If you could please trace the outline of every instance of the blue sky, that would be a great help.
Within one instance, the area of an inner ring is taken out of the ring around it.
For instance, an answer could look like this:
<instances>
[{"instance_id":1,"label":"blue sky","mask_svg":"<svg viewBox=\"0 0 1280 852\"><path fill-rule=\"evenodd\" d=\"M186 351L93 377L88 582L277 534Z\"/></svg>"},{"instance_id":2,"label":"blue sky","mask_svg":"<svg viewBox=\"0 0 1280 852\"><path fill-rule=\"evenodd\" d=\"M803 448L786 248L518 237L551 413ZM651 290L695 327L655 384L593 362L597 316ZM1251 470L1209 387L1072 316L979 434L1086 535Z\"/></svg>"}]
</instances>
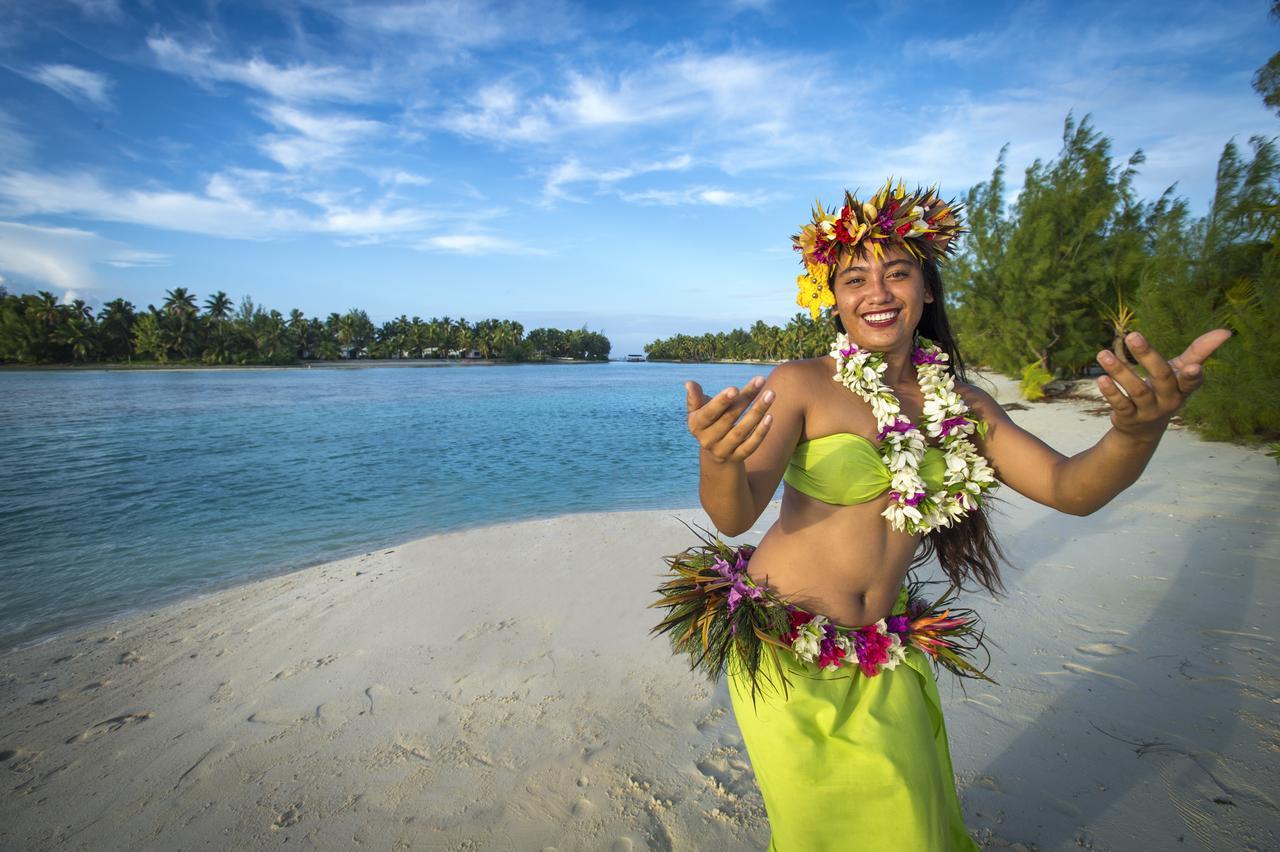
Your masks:
<instances>
[{"instance_id":1,"label":"blue sky","mask_svg":"<svg viewBox=\"0 0 1280 852\"><path fill-rule=\"evenodd\" d=\"M120 295L143 307L181 285L204 297L218 288L281 310L320 315L362 306L377 322L399 315L512 318L525 324L603 329L620 357L656 337L768 321L781 323L794 313L795 258L787 240L816 196L833 202L843 187L871 187L890 173L958 195L989 175L1006 141L1013 189L1032 160L1056 155L1066 112L1089 114L1122 159L1139 146L1148 154L1137 187L1152 198L1173 182L1200 212L1211 196L1216 159L1227 140L1280 131L1249 83L1280 41L1266 3L881 3L685 2L669 4L426 2L136 2L132 0L0 0L0 273L11 292L44 289L97 304Z\"/></svg>"}]
</instances>

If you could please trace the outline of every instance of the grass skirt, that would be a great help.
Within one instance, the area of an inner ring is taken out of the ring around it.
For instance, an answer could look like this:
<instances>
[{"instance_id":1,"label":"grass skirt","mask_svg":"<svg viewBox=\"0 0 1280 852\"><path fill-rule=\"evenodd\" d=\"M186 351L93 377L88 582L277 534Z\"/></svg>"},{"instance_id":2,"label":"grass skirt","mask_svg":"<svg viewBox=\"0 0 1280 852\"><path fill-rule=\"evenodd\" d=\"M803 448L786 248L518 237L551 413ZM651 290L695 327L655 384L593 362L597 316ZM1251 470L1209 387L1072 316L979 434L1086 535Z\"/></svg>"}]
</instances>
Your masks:
<instances>
[{"instance_id":1,"label":"grass skirt","mask_svg":"<svg viewBox=\"0 0 1280 852\"><path fill-rule=\"evenodd\" d=\"M772 832L770 849L780 852L819 852L823 850L977 850L965 828L956 790L946 731L932 665L920 648L909 647L905 661L894 669L868 678L854 666L828 672L786 650L761 664L767 667L781 665L793 687L784 694L752 695L750 682L735 659L726 667L733 708L765 803Z\"/></svg>"}]
</instances>

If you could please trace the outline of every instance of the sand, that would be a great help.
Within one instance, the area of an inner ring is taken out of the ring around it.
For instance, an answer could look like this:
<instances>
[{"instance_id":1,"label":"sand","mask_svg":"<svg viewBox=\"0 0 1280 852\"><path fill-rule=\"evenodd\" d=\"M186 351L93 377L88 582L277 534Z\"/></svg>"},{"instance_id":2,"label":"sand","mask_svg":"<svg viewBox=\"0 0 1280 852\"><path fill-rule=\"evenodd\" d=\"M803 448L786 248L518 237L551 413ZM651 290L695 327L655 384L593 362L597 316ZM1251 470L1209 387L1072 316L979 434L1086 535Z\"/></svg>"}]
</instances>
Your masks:
<instances>
[{"instance_id":1,"label":"sand","mask_svg":"<svg viewBox=\"0 0 1280 852\"><path fill-rule=\"evenodd\" d=\"M761 850L768 842L768 824L723 684L709 685L648 634L661 557L693 543L681 520L706 524L700 509L578 515L439 535L235 588L0 655L0 847L7 849L400 849ZM1277 664L1280 467L1256 450L1205 442L1173 428L1140 483L1087 519L1058 515L1005 490L997 526L1011 558L1005 599L969 595L997 644L990 671L1000 686L941 684L962 801L969 830L985 847L1021 849L1280 849L1280 668ZM1088 400L1028 406L1013 416L1065 453L1084 449L1109 426ZM741 541L757 541L776 514L776 503Z\"/></svg>"}]
</instances>

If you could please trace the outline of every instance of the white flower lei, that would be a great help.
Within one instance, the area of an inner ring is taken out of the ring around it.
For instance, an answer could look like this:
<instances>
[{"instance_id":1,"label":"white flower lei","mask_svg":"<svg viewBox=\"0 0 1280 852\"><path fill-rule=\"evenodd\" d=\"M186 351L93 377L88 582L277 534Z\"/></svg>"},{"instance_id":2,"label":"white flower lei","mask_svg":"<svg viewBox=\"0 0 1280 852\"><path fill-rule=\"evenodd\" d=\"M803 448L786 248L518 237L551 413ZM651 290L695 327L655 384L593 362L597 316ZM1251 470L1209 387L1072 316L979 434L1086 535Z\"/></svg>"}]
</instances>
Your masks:
<instances>
[{"instance_id":1,"label":"white flower lei","mask_svg":"<svg viewBox=\"0 0 1280 852\"><path fill-rule=\"evenodd\" d=\"M976 431L985 435L985 425L967 416L968 408L954 389L954 380L948 368L948 355L930 341L922 339L912 355L924 400L923 415L928 436L939 440L947 464L941 489L930 493L918 471L926 449L926 438L910 420L901 416L899 399L880 378L887 367L883 353L861 349L842 333L837 336L830 353L837 364L834 377L870 405L878 426L881 457L891 475L890 503L883 513L895 530L922 535L940 527L948 527L976 508L983 493L996 487L995 473L968 437Z\"/></svg>"}]
</instances>

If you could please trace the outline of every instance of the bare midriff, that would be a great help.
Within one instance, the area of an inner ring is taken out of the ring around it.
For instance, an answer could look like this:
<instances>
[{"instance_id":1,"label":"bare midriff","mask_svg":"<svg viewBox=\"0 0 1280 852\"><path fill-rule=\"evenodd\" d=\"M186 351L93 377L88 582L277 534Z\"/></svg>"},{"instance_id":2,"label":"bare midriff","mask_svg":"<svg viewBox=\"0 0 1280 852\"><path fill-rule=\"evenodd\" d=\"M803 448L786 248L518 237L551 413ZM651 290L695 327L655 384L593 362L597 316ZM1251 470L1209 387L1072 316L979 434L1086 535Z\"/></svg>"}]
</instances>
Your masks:
<instances>
[{"instance_id":1,"label":"bare midriff","mask_svg":"<svg viewBox=\"0 0 1280 852\"><path fill-rule=\"evenodd\" d=\"M777 596L805 610L823 615L839 626L857 627L873 623L890 614L919 542L919 537L892 530L887 520L880 515L889 501L887 494L862 504L834 505L812 498L785 484L779 518L766 533L750 561L748 571L751 579Z\"/></svg>"}]
</instances>

